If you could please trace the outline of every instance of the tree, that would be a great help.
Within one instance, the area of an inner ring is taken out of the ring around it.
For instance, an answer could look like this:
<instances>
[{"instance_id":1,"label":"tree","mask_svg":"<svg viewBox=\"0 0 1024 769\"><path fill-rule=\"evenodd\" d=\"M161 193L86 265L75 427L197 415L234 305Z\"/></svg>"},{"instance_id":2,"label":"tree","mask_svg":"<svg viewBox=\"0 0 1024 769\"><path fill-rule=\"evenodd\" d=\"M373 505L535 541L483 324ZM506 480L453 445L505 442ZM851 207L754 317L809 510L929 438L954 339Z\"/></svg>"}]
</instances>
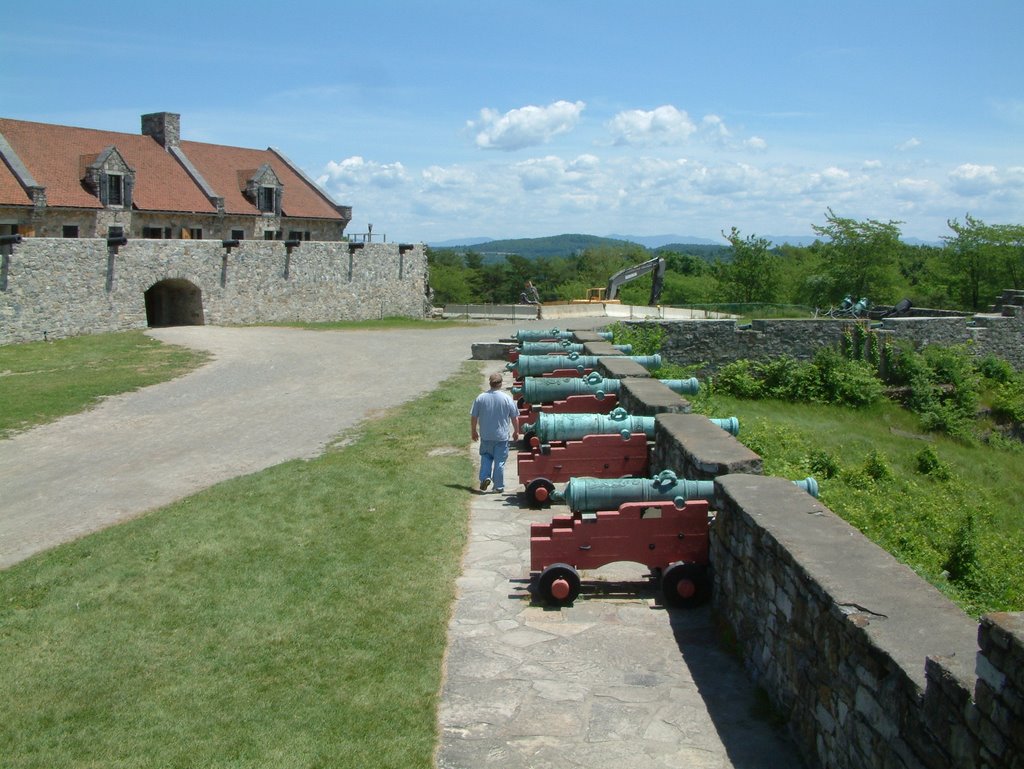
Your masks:
<instances>
[{"instance_id":1,"label":"tree","mask_svg":"<svg viewBox=\"0 0 1024 769\"><path fill-rule=\"evenodd\" d=\"M751 235L743 239L736 227L732 227L729 234L722 233L732 246L732 259L716 263L717 276L726 293L725 300L748 303L777 301L777 294L779 286L779 268L777 256L770 250L770 241Z\"/></svg>"},{"instance_id":2,"label":"tree","mask_svg":"<svg viewBox=\"0 0 1024 769\"><path fill-rule=\"evenodd\" d=\"M829 290L828 300L835 302L848 293L854 298L876 296L888 299L899 285L898 262L903 245L900 239L899 221L881 222L869 219L862 222L838 216L828 208L825 226L811 225L816 234L828 238L821 248Z\"/></svg>"}]
</instances>

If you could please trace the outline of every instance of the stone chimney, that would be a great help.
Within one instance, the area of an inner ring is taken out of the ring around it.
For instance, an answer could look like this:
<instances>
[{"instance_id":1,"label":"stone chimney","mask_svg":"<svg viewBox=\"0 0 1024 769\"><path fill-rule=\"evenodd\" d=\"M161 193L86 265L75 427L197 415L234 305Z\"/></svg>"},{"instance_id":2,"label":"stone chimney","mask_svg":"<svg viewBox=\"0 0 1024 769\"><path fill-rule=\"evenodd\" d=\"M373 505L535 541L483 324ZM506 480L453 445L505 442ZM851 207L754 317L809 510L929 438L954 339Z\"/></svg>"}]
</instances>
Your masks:
<instances>
[{"instance_id":1,"label":"stone chimney","mask_svg":"<svg viewBox=\"0 0 1024 769\"><path fill-rule=\"evenodd\" d=\"M153 138L166 149L178 146L180 141L180 114L165 112L145 114L141 117L142 125L142 134Z\"/></svg>"}]
</instances>

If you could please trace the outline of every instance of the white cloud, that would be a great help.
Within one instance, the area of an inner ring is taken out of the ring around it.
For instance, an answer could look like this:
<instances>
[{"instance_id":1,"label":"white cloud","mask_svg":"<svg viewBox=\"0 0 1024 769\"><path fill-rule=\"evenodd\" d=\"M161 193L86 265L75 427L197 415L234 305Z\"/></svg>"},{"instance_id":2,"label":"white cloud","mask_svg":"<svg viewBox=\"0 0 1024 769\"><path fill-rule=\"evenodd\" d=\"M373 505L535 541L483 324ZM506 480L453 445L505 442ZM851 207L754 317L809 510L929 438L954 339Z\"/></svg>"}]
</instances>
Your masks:
<instances>
[{"instance_id":1,"label":"white cloud","mask_svg":"<svg viewBox=\"0 0 1024 769\"><path fill-rule=\"evenodd\" d=\"M476 180L476 174L470 170L459 166L445 167L434 165L422 170L421 175L426 189L439 190L471 187Z\"/></svg>"},{"instance_id":2,"label":"white cloud","mask_svg":"<svg viewBox=\"0 0 1024 769\"><path fill-rule=\"evenodd\" d=\"M697 129L685 111L681 111L670 105L664 105L650 111L631 110L618 113L607 125L615 145L673 145L685 142Z\"/></svg>"},{"instance_id":3,"label":"white cloud","mask_svg":"<svg viewBox=\"0 0 1024 769\"><path fill-rule=\"evenodd\" d=\"M591 183L591 179L600 171L600 161L595 155L585 154L569 161L557 156L549 156L525 160L513 165L511 169L524 189L535 190L562 185L587 186Z\"/></svg>"},{"instance_id":4,"label":"white cloud","mask_svg":"<svg viewBox=\"0 0 1024 769\"><path fill-rule=\"evenodd\" d=\"M915 137L911 137L911 138L895 146L898 151L908 151L916 148L921 145L921 141Z\"/></svg>"},{"instance_id":5,"label":"white cloud","mask_svg":"<svg viewBox=\"0 0 1024 769\"><path fill-rule=\"evenodd\" d=\"M894 181L893 184L894 196L900 199L916 201L924 201L932 198L940 192L939 187L933 180L918 178L902 178Z\"/></svg>"},{"instance_id":6,"label":"white cloud","mask_svg":"<svg viewBox=\"0 0 1024 769\"><path fill-rule=\"evenodd\" d=\"M394 187L406 181L408 176L402 163L382 164L365 160L360 156L352 156L339 162L329 161L324 172L317 180L320 185L337 187L342 185L356 186Z\"/></svg>"},{"instance_id":7,"label":"white cloud","mask_svg":"<svg viewBox=\"0 0 1024 769\"><path fill-rule=\"evenodd\" d=\"M984 195L997 190L1001 186L997 170L993 165L981 165L966 163L959 166L952 171L949 176L952 188L957 194L964 196L973 196Z\"/></svg>"},{"instance_id":8,"label":"white cloud","mask_svg":"<svg viewBox=\"0 0 1024 769\"><path fill-rule=\"evenodd\" d=\"M806 193L837 192L848 188L853 177L848 171L834 166L830 166L821 171L810 174L803 190Z\"/></svg>"},{"instance_id":9,"label":"white cloud","mask_svg":"<svg viewBox=\"0 0 1024 769\"><path fill-rule=\"evenodd\" d=\"M469 121L466 126L476 134L475 143L480 148L510 151L543 144L551 140L554 136L571 131L575 128L585 107L583 101L571 102L561 100L544 107L530 105L501 114L489 108L481 109L479 121Z\"/></svg>"}]
</instances>

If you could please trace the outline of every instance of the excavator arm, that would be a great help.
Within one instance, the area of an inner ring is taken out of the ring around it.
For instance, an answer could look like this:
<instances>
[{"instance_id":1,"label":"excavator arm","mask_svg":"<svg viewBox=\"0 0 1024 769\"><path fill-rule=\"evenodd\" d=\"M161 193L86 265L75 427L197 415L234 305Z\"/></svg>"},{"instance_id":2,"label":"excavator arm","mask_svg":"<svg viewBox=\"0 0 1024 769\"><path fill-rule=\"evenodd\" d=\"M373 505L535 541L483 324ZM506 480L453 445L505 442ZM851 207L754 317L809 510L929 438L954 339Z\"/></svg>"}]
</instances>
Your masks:
<instances>
[{"instance_id":1,"label":"excavator arm","mask_svg":"<svg viewBox=\"0 0 1024 769\"><path fill-rule=\"evenodd\" d=\"M628 267L612 275L608 283L605 293L605 300L609 301L616 298L620 286L653 271L655 272L653 277L650 297L648 305L653 306L657 304L660 298L666 265L665 259L658 257L639 264Z\"/></svg>"}]
</instances>

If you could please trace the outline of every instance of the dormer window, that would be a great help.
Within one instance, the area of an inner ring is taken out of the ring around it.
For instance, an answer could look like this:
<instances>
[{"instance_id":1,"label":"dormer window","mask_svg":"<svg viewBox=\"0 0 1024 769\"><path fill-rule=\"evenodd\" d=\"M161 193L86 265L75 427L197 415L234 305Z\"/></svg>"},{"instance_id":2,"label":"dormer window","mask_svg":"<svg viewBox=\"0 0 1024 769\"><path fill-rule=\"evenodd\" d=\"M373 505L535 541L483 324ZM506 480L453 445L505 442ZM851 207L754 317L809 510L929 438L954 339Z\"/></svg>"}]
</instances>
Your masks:
<instances>
[{"instance_id":1,"label":"dormer window","mask_svg":"<svg viewBox=\"0 0 1024 769\"><path fill-rule=\"evenodd\" d=\"M273 213L277 210L276 201L276 195L277 191L276 187L268 186L260 186L258 192L258 208L261 212L268 213Z\"/></svg>"},{"instance_id":2,"label":"dormer window","mask_svg":"<svg viewBox=\"0 0 1024 769\"><path fill-rule=\"evenodd\" d=\"M107 205L114 206L121 206L124 202L124 177L120 174L107 174Z\"/></svg>"},{"instance_id":3,"label":"dormer window","mask_svg":"<svg viewBox=\"0 0 1024 769\"><path fill-rule=\"evenodd\" d=\"M111 146L96 156L85 156L81 158L83 172L82 181L85 187L98 197L101 204L105 207L132 208L132 194L135 181L135 171L125 161L115 147Z\"/></svg>"},{"instance_id":4,"label":"dormer window","mask_svg":"<svg viewBox=\"0 0 1024 769\"><path fill-rule=\"evenodd\" d=\"M239 171L239 180L244 194L260 213L277 216L282 216L282 206L283 186L279 178L269 164L265 164L258 169Z\"/></svg>"}]
</instances>

